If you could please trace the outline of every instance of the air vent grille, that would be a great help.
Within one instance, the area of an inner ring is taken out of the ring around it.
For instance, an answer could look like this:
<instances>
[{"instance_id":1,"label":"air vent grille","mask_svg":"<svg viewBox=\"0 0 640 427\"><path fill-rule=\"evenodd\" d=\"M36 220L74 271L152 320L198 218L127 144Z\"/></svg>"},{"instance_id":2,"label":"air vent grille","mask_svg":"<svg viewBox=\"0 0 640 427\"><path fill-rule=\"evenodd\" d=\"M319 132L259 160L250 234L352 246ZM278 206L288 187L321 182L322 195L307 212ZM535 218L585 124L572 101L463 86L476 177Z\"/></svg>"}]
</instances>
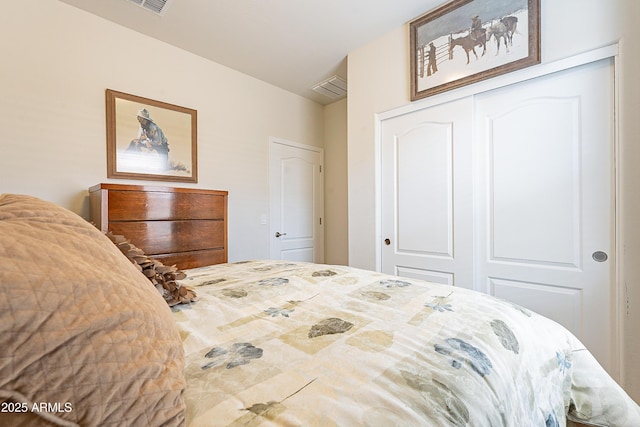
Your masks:
<instances>
[{"instance_id":1,"label":"air vent grille","mask_svg":"<svg viewBox=\"0 0 640 427\"><path fill-rule=\"evenodd\" d=\"M313 87L313 90L326 96L333 99L338 99L346 96L347 92L347 82L341 78L337 76L333 76L328 79L320 83Z\"/></svg>"},{"instance_id":2,"label":"air vent grille","mask_svg":"<svg viewBox=\"0 0 640 427\"><path fill-rule=\"evenodd\" d=\"M143 8L150 11L160 15L164 14L169 5L172 0L128 0L133 3L134 3Z\"/></svg>"}]
</instances>

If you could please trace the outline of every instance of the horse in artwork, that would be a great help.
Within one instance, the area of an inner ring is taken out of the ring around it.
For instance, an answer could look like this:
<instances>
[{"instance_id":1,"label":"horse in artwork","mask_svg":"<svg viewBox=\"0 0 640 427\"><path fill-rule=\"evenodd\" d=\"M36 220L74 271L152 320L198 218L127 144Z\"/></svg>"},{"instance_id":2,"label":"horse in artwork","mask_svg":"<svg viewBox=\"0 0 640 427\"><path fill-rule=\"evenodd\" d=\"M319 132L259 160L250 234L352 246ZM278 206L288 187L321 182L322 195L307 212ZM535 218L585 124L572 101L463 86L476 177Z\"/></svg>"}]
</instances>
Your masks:
<instances>
[{"instance_id":1,"label":"horse in artwork","mask_svg":"<svg viewBox=\"0 0 640 427\"><path fill-rule=\"evenodd\" d=\"M509 46L513 44L512 39L517 27L518 18L513 16L508 16L491 25L487 31L487 35L486 38L488 43L492 37L495 37L497 48L496 56L499 54L501 39L503 40L507 52L509 52Z\"/></svg>"},{"instance_id":2,"label":"horse in artwork","mask_svg":"<svg viewBox=\"0 0 640 427\"><path fill-rule=\"evenodd\" d=\"M488 43L493 36L496 41L497 48L496 55L498 55L500 50L501 40L503 40L507 53L509 52L509 48L507 31L507 27L502 21L498 21L490 26L486 34L487 34L486 38Z\"/></svg>"},{"instance_id":3,"label":"horse in artwork","mask_svg":"<svg viewBox=\"0 0 640 427\"><path fill-rule=\"evenodd\" d=\"M477 60L478 56L475 49L476 46L482 46L483 48L482 57L486 52L486 41L487 41L485 29L480 29L475 32L464 37L456 38L451 37L449 45L449 53L451 58L453 58L453 50L455 46L459 46L463 48L466 54L467 58L467 64L469 64L470 60L469 52L473 52Z\"/></svg>"},{"instance_id":4,"label":"horse in artwork","mask_svg":"<svg viewBox=\"0 0 640 427\"><path fill-rule=\"evenodd\" d=\"M501 21L506 27L507 40L508 39L510 45L512 45L512 41L513 35L516 31L517 28L518 18L514 16L508 16L503 18L502 17Z\"/></svg>"}]
</instances>

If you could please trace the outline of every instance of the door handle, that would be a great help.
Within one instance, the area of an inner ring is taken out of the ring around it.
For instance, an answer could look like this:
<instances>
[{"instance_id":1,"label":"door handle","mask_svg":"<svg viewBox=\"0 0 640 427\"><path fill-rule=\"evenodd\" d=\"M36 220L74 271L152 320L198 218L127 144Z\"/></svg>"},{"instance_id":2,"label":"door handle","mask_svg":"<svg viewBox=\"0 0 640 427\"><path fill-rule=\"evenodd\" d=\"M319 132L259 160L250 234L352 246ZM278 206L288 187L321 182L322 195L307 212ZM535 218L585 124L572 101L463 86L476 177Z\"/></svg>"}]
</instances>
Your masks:
<instances>
[{"instance_id":1,"label":"door handle","mask_svg":"<svg viewBox=\"0 0 640 427\"><path fill-rule=\"evenodd\" d=\"M385 245L387 245L387 246L391 244L391 242L389 238L386 238L384 241Z\"/></svg>"},{"instance_id":2,"label":"door handle","mask_svg":"<svg viewBox=\"0 0 640 427\"><path fill-rule=\"evenodd\" d=\"M597 251L592 254L592 258L597 262L603 262L607 260L608 258L608 256L606 252L601 251Z\"/></svg>"},{"instance_id":3,"label":"door handle","mask_svg":"<svg viewBox=\"0 0 640 427\"><path fill-rule=\"evenodd\" d=\"M288 233L284 233L276 232L275 235L276 238L278 238L287 234Z\"/></svg>"}]
</instances>

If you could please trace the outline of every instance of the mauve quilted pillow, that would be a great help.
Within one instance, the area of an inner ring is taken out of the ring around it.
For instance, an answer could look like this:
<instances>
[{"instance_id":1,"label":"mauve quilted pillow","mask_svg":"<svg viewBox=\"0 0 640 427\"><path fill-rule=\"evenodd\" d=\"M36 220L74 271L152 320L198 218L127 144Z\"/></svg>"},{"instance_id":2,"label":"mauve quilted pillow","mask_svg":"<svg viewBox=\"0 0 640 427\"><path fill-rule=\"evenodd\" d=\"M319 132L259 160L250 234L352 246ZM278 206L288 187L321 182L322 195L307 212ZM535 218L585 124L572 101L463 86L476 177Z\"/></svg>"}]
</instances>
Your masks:
<instances>
[{"instance_id":1,"label":"mauve quilted pillow","mask_svg":"<svg viewBox=\"0 0 640 427\"><path fill-rule=\"evenodd\" d=\"M151 284L122 254L108 238L76 214L50 203L29 196L0 195L0 403L0 425L41 425L126 426L184 425L184 404L182 396L185 385L183 374L184 356L180 337L167 304Z\"/></svg>"}]
</instances>

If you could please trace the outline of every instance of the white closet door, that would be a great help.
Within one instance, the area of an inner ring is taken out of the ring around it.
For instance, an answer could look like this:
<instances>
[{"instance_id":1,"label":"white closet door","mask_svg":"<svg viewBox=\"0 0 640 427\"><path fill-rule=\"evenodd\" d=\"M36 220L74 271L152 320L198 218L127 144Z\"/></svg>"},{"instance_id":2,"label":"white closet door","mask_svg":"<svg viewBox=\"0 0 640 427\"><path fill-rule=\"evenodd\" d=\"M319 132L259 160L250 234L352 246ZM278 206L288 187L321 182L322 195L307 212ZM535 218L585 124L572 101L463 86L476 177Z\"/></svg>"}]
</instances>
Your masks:
<instances>
[{"instance_id":1,"label":"white closet door","mask_svg":"<svg viewBox=\"0 0 640 427\"><path fill-rule=\"evenodd\" d=\"M613 63L609 60L603 60L475 96L476 195L476 276L478 289L519 304L559 322L578 336L604 367L614 374L617 366L614 326L613 257L613 193Z\"/></svg>"},{"instance_id":2,"label":"white closet door","mask_svg":"<svg viewBox=\"0 0 640 427\"><path fill-rule=\"evenodd\" d=\"M614 271L614 214L613 143L614 139L613 62L608 58L456 101L386 119L381 122L382 233L381 238L382 272L476 289L513 302L546 316L565 326L579 338L614 377L619 374Z\"/></svg>"},{"instance_id":3,"label":"white closet door","mask_svg":"<svg viewBox=\"0 0 640 427\"><path fill-rule=\"evenodd\" d=\"M382 270L388 273L469 288L473 285L472 268L472 169L472 128L470 120L472 109L472 99L464 99L389 119L382 122L382 240Z\"/></svg>"}]
</instances>

